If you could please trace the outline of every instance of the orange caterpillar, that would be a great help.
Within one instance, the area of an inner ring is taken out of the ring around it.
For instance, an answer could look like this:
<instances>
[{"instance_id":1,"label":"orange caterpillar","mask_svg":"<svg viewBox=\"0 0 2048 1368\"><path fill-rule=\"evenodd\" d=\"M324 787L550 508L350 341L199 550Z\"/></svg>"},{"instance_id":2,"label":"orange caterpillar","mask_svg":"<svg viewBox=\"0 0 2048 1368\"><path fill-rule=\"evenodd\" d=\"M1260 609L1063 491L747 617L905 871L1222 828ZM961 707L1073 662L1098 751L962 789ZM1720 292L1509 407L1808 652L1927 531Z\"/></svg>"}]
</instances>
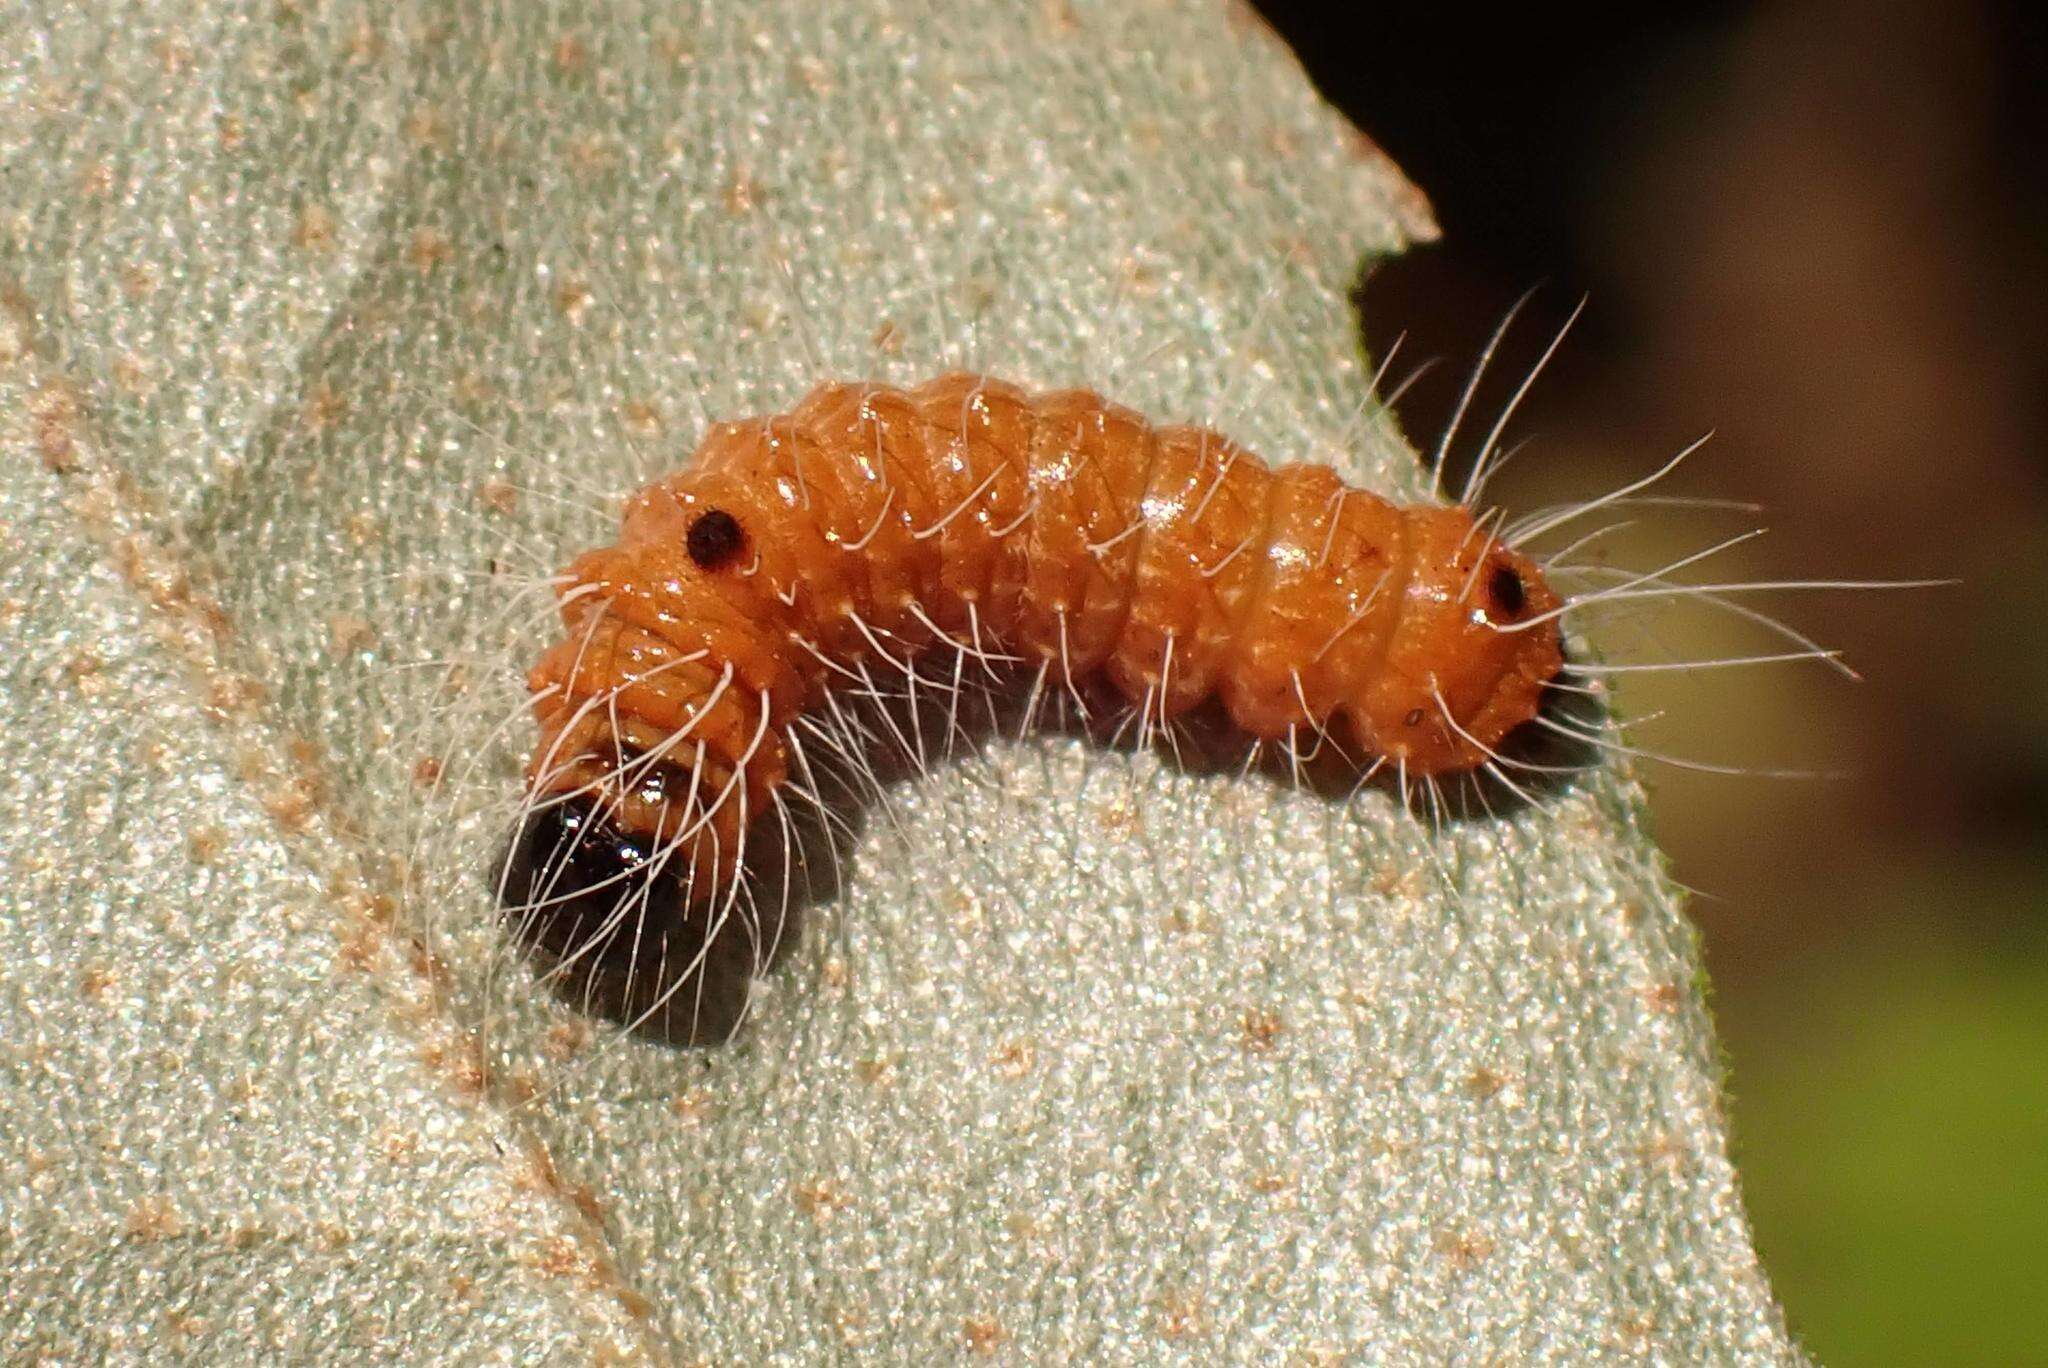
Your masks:
<instances>
[{"instance_id":1,"label":"orange caterpillar","mask_svg":"<svg viewBox=\"0 0 2048 1368\"><path fill-rule=\"evenodd\" d=\"M528 770L528 823L554 823L510 862L502 898L527 910L625 875L558 849L567 837L688 868L688 901L708 900L731 876L750 820L768 810L791 775L791 725L875 665L905 672L932 647L1012 658L1069 689L1104 681L1148 719L1163 724L1212 699L1249 738L1277 742L1315 733L1360 761L1427 778L1484 766L1508 733L1531 718L1562 663L1558 618L1564 607L1530 559L1503 545L1465 507L1394 506L1316 465L1273 466L1199 426L1159 426L1083 390L1036 394L999 381L955 373L910 390L841 383L821 385L789 414L715 426L685 470L649 485L627 503L617 543L577 558L559 590L564 632L529 675L541 737Z\"/></svg>"}]
</instances>

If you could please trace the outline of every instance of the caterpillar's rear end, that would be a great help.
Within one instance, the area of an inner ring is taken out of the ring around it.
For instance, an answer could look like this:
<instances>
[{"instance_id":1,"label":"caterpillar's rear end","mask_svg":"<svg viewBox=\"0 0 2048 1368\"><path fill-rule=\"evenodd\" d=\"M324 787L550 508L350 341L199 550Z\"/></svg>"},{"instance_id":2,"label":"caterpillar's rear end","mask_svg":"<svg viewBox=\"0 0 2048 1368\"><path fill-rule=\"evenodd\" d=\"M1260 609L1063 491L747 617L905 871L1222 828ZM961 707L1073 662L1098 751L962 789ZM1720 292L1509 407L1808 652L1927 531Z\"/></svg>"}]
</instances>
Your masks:
<instances>
[{"instance_id":1,"label":"caterpillar's rear end","mask_svg":"<svg viewBox=\"0 0 2048 1368\"><path fill-rule=\"evenodd\" d=\"M688 939L762 929L741 885L749 831L793 791L807 794L798 719L830 715L830 691L891 692L935 649L1010 662L1031 689L1104 683L1153 727L1214 699L1251 741L1291 747L1330 740L1357 764L1424 778L1484 767L1509 733L1532 716L1561 663L1556 598L1531 561L1494 541L1463 508L1396 507L1315 466L1272 467L1200 427L1158 427L1085 391L1039 394L964 374L908 390L826 384L786 416L714 427L686 470L643 489L627 506L618 542L574 561L560 591L564 632L529 675L541 737L528 770L529 803L503 870L501 896L523 932L593 1004L629 988L611 1012L675 1038L721 1034L729 1013L704 1011L705 950Z\"/></svg>"}]
</instances>

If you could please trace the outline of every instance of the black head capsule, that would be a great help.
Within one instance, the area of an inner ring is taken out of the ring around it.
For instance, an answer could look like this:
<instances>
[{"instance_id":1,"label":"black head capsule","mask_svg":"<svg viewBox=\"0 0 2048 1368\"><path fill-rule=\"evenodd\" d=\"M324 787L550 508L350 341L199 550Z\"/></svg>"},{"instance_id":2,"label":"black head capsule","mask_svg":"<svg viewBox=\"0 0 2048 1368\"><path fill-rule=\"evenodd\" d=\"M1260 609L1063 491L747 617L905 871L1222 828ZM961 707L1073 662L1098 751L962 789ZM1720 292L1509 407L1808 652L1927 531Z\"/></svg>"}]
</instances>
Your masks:
<instances>
[{"instance_id":1,"label":"black head capsule","mask_svg":"<svg viewBox=\"0 0 2048 1368\"><path fill-rule=\"evenodd\" d=\"M651 839L623 832L601 808L595 794L547 797L532 810L514 835L501 866L499 898L516 934L529 946L561 959L601 957L620 940L630 946L636 925L675 915L684 897L677 874L659 859Z\"/></svg>"},{"instance_id":2,"label":"black head capsule","mask_svg":"<svg viewBox=\"0 0 2048 1368\"><path fill-rule=\"evenodd\" d=\"M754 925L745 917L715 915L725 905L717 898L690 900L687 860L663 849L654 838L625 831L613 820L599 795L542 796L515 832L497 872L503 917L555 995L575 1009L629 1027L645 1037L675 1044L717 1044L732 1037L742 1019L761 952Z\"/></svg>"}]
</instances>

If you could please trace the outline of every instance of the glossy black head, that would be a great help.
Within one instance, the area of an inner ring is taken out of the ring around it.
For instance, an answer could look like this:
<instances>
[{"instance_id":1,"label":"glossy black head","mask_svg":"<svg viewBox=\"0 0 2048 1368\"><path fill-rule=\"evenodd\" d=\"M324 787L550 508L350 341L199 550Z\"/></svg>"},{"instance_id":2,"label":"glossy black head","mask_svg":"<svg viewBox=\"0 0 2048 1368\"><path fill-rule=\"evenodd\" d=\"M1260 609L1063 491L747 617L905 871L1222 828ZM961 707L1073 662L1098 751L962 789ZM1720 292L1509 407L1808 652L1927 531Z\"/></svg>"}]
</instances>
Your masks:
<instances>
[{"instance_id":1,"label":"glossy black head","mask_svg":"<svg viewBox=\"0 0 2048 1368\"><path fill-rule=\"evenodd\" d=\"M555 994L578 1010L629 1026L642 1035L676 1044L714 1044L730 1038L743 1017L753 974L760 968L762 928L742 916L713 920L717 899L691 904L686 885L686 861L662 858L655 837L630 834L613 821L597 795L546 796L526 815L497 869L503 913L513 933L532 955Z\"/></svg>"},{"instance_id":2,"label":"glossy black head","mask_svg":"<svg viewBox=\"0 0 2048 1368\"><path fill-rule=\"evenodd\" d=\"M499 898L523 940L558 956L570 955L596 940L601 943L584 953L593 956L623 933L630 941L633 923L678 909L683 895L674 873L658 860L651 838L624 833L600 808L596 795L552 796L536 807L515 834L503 863Z\"/></svg>"}]
</instances>

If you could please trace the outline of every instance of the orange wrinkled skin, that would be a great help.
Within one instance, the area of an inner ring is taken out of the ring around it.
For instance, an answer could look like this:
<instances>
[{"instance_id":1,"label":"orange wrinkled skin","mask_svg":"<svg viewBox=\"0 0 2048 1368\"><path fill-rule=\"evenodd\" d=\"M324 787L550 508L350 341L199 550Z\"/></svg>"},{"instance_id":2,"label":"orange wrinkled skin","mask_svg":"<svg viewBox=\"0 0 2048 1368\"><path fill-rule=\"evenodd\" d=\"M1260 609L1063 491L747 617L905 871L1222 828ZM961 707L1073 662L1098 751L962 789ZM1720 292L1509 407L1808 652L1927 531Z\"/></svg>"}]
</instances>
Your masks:
<instances>
[{"instance_id":1,"label":"orange wrinkled skin","mask_svg":"<svg viewBox=\"0 0 2048 1368\"><path fill-rule=\"evenodd\" d=\"M1049 684L1101 678L1162 721L1215 697L1238 728L1264 741L1328 728L1350 756L1398 763L1415 777L1470 771L1535 710L1563 658L1555 618L1512 632L1498 627L1551 614L1561 603L1531 561L1487 537L1465 508L1393 505L1312 464L1271 467L1216 433L1191 426L1158 426L1087 391L1034 394L999 381L955 373L907 391L866 384L826 383L786 415L714 426L685 470L650 485L627 502L617 543L579 556L561 593L564 634L528 676L542 735L528 774L536 791L602 790L622 827L683 841L693 869L729 870L746 825L789 776L786 728L838 681L942 643L937 634L1048 665ZM676 813L669 795L608 791L620 750L645 752L687 726L665 759L698 777L697 808ZM729 562L706 567L690 551L691 528L714 509L733 518L744 538Z\"/></svg>"}]
</instances>

